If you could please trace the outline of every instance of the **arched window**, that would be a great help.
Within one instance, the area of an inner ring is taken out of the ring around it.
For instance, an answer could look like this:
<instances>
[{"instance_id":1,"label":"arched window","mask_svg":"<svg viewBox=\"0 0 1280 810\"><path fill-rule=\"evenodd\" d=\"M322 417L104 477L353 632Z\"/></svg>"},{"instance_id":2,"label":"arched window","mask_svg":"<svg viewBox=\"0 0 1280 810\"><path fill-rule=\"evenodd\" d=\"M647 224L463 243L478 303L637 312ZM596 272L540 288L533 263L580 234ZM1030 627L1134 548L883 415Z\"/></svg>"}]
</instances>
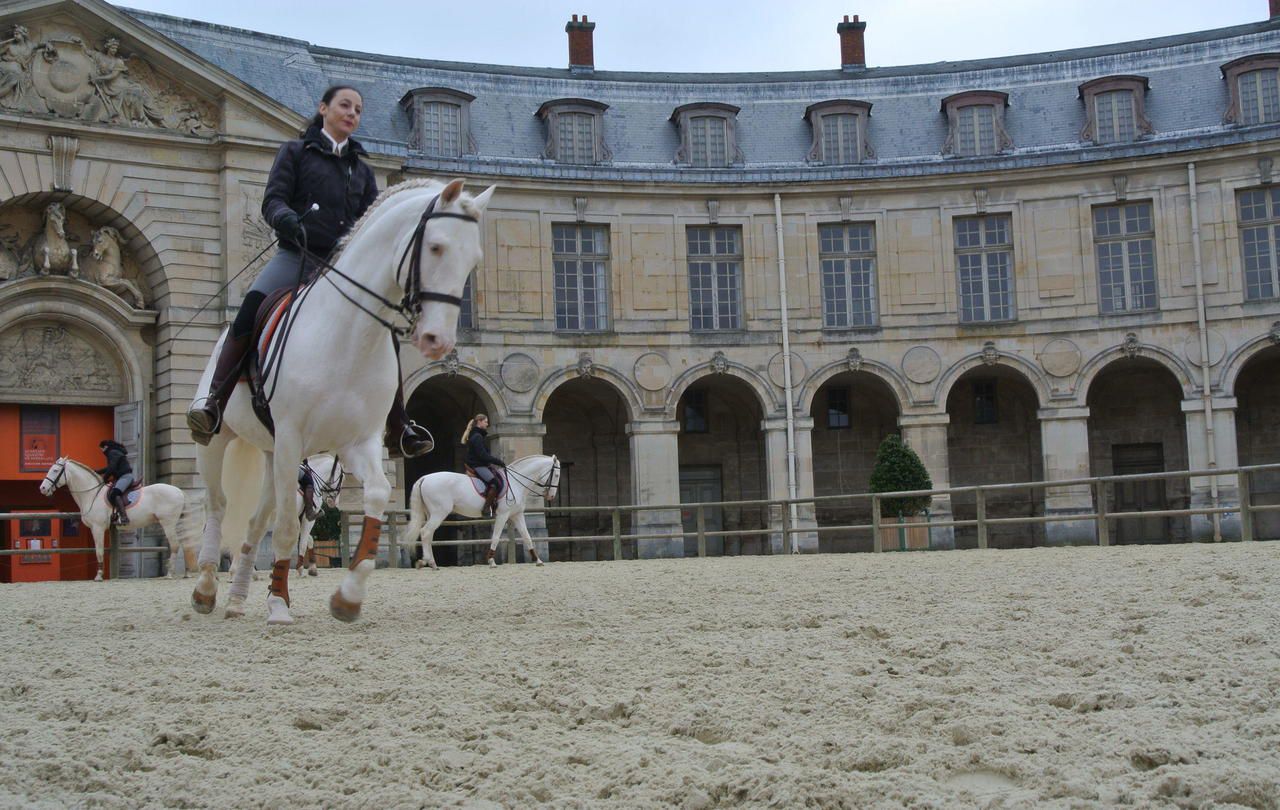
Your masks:
<instances>
[{"instance_id":1,"label":"arched window","mask_svg":"<svg viewBox=\"0 0 1280 810\"><path fill-rule=\"evenodd\" d=\"M1230 105L1224 117L1225 122L1241 125L1252 125L1280 121L1280 53L1267 53L1237 59L1227 63L1220 68L1228 85Z\"/></svg>"},{"instance_id":2,"label":"arched window","mask_svg":"<svg viewBox=\"0 0 1280 810\"><path fill-rule=\"evenodd\" d=\"M867 126L872 105L867 102L841 99L821 102L808 106L804 118L810 123L813 133L813 140L808 157L809 161L826 165L855 164L874 157L867 135Z\"/></svg>"},{"instance_id":3,"label":"arched window","mask_svg":"<svg viewBox=\"0 0 1280 810\"><path fill-rule=\"evenodd\" d=\"M604 113L608 106L599 102L577 98L566 98L545 102L535 114L546 124L547 140L543 156L558 162L578 164L592 164L604 162L612 158L604 142L603 123Z\"/></svg>"},{"instance_id":4,"label":"arched window","mask_svg":"<svg viewBox=\"0 0 1280 810\"><path fill-rule=\"evenodd\" d=\"M1099 144L1132 142L1155 131L1145 115L1145 95L1148 89L1147 78L1139 76L1112 76L1089 81L1079 86L1079 95L1085 106L1086 122L1081 132L1081 140Z\"/></svg>"},{"instance_id":5,"label":"arched window","mask_svg":"<svg viewBox=\"0 0 1280 810\"><path fill-rule=\"evenodd\" d=\"M469 104L475 97L466 93L446 88L417 88L409 92L401 99L400 104L409 115L412 125L409 147L426 155L444 157L459 157L464 154L474 154L477 150L471 137L469 123Z\"/></svg>"},{"instance_id":6,"label":"arched window","mask_svg":"<svg viewBox=\"0 0 1280 810\"><path fill-rule=\"evenodd\" d=\"M968 91L950 96L942 100L942 111L948 116L949 132L942 151L944 155L963 157L981 156L998 154L1012 147L1012 142L1004 127L1004 112L1009 103L1007 94L995 91Z\"/></svg>"},{"instance_id":7,"label":"arched window","mask_svg":"<svg viewBox=\"0 0 1280 810\"><path fill-rule=\"evenodd\" d=\"M676 153L675 163L693 167L720 168L743 164L745 160L736 143L736 118L739 108L731 105L715 103L694 103L675 108L670 119L680 130L681 144Z\"/></svg>"}]
</instances>

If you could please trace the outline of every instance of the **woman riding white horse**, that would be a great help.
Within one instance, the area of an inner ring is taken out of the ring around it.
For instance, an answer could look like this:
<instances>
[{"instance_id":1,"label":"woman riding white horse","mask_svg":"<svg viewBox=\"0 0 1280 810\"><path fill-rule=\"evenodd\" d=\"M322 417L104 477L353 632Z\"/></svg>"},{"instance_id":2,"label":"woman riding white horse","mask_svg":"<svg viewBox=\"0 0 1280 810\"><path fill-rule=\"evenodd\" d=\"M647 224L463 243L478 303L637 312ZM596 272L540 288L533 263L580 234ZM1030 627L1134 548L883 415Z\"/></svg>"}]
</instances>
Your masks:
<instances>
[{"instance_id":1,"label":"woman riding white horse","mask_svg":"<svg viewBox=\"0 0 1280 810\"><path fill-rule=\"evenodd\" d=\"M389 329L401 329L396 319L410 320L413 329L402 329L426 358L439 359L453 349L464 284L482 257L479 221L494 189L474 197L464 194L462 179L445 185L431 181L407 181L383 193L339 245L326 270L295 296L287 322L278 328L262 354L264 366L276 369L267 386L275 434L255 415L247 385L236 385L210 444L197 448L197 463L208 491L208 517L200 557L201 574L191 598L195 610L210 613L216 601L216 570L221 548L238 548L247 542L267 471L274 511L274 562L268 599L268 624L289 624L288 571L300 530L295 504L297 466L304 456L333 451L362 483L365 515L363 531L348 574L330 599L330 614L343 621L354 621L361 611L391 487L382 469L382 444L385 422L400 384L398 357ZM198 398L206 398L216 365L211 359L200 384Z\"/></svg>"},{"instance_id":2,"label":"woman riding white horse","mask_svg":"<svg viewBox=\"0 0 1280 810\"><path fill-rule=\"evenodd\" d=\"M452 513L470 517L480 517L486 505L486 498L477 491L472 478L466 475L444 471L422 476L413 486L410 500L411 520L403 536L411 553L414 544L421 541L424 563L433 569L437 568L432 549L433 536L440 524ZM496 566L495 554L503 530L509 521L514 525L524 542L527 553L538 566L542 565L525 522L524 514L529 497L540 497L549 502L557 496L561 465L555 456L533 455L521 458L506 466L507 486L505 493L497 502L490 546L485 555L490 566Z\"/></svg>"},{"instance_id":3,"label":"woman riding white horse","mask_svg":"<svg viewBox=\"0 0 1280 810\"><path fill-rule=\"evenodd\" d=\"M95 581L102 581L105 537L112 521L112 507L107 500L108 485L92 468L63 456L53 464L40 485L40 493L51 498L58 487L66 486L74 499L81 514L81 520L90 530L93 536L98 565ZM154 484L140 488L137 502L127 508L130 514L129 522L135 529L158 522L162 527L171 551L169 563L169 577L177 577L177 561L182 539L179 535L179 524L186 505L185 493L176 487L165 484ZM189 576L192 568L192 555L188 555L185 576Z\"/></svg>"}]
</instances>

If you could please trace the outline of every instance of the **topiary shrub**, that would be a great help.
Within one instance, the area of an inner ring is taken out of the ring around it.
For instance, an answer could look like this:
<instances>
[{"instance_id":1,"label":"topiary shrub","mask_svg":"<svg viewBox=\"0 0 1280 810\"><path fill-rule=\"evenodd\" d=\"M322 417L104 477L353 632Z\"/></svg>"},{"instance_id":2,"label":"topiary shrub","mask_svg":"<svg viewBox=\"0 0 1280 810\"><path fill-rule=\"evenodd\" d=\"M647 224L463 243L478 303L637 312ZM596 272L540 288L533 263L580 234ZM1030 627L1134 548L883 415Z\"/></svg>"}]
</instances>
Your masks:
<instances>
[{"instance_id":1,"label":"topiary shrub","mask_svg":"<svg viewBox=\"0 0 1280 810\"><path fill-rule=\"evenodd\" d=\"M870 491L875 493L932 489L932 482L919 456L909 447L904 444L899 436L891 433L879 445L874 466L870 479ZM888 498L880 500L882 517L912 516L922 511L931 504L931 495L911 498Z\"/></svg>"}]
</instances>

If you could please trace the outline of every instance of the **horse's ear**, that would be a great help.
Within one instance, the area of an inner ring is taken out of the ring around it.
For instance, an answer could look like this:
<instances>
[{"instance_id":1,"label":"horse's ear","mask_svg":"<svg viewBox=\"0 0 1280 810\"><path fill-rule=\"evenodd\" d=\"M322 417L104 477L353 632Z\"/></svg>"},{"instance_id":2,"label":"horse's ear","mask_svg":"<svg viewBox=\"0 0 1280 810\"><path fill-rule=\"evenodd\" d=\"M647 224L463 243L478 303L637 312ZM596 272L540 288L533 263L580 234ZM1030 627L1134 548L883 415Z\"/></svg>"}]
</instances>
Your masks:
<instances>
[{"instance_id":1,"label":"horse's ear","mask_svg":"<svg viewBox=\"0 0 1280 810\"><path fill-rule=\"evenodd\" d=\"M472 204L475 208L478 216L483 213L490 201L493 193L497 189L496 185L492 185L483 192L472 199Z\"/></svg>"},{"instance_id":2,"label":"horse's ear","mask_svg":"<svg viewBox=\"0 0 1280 810\"><path fill-rule=\"evenodd\" d=\"M442 204L447 205L456 201L461 193L463 189L465 181L461 178L457 178L448 183L440 195L440 200Z\"/></svg>"}]
</instances>

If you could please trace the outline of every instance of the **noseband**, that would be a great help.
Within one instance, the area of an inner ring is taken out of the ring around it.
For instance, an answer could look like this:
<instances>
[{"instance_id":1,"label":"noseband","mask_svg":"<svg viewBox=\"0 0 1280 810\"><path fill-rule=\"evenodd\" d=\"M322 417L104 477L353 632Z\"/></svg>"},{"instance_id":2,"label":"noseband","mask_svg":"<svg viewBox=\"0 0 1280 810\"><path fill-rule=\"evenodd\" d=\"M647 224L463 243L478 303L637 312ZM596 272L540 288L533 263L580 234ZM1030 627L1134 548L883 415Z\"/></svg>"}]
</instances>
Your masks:
<instances>
[{"instance_id":1,"label":"noseband","mask_svg":"<svg viewBox=\"0 0 1280 810\"><path fill-rule=\"evenodd\" d=\"M57 476L51 479L48 472L45 477L44 483L48 483L52 489L56 490L65 476L66 468L66 464L64 461L59 468Z\"/></svg>"}]
</instances>

